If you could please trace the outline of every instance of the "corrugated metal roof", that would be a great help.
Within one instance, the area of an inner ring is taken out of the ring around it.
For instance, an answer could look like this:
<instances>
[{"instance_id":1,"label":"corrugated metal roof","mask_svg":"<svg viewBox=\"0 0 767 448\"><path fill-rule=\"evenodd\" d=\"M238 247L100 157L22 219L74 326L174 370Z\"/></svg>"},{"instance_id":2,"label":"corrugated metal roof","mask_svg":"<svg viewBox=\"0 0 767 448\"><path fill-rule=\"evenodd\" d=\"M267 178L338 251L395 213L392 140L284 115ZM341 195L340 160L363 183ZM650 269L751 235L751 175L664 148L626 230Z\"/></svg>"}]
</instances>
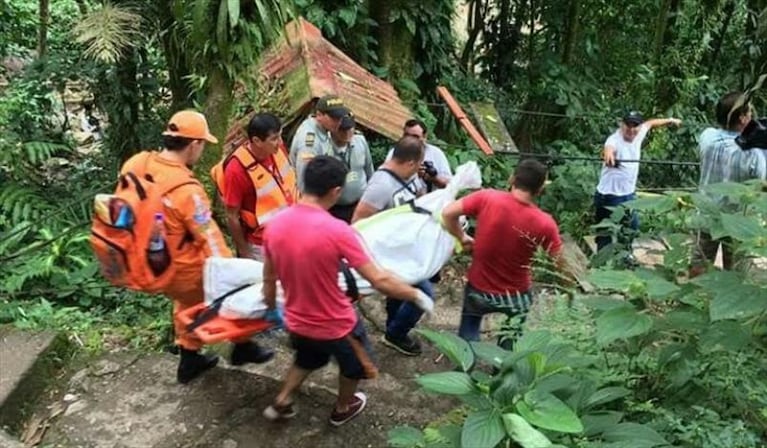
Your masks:
<instances>
[{"instance_id":1,"label":"corrugated metal roof","mask_svg":"<svg viewBox=\"0 0 767 448\"><path fill-rule=\"evenodd\" d=\"M403 123L412 116L410 110L403 105L395 89L387 82L371 74L323 37L319 29L302 17L287 24L285 36L265 54L259 66L259 73L270 80L279 79L283 84L289 110L282 111L281 115L305 114L311 110L312 101L326 94L335 94L342 98L347 106L354 113L356 122L362 126L392 139L397 139L401 136ZM234 128L226 140L234 136Z\"/></svg>"}]
</instances>

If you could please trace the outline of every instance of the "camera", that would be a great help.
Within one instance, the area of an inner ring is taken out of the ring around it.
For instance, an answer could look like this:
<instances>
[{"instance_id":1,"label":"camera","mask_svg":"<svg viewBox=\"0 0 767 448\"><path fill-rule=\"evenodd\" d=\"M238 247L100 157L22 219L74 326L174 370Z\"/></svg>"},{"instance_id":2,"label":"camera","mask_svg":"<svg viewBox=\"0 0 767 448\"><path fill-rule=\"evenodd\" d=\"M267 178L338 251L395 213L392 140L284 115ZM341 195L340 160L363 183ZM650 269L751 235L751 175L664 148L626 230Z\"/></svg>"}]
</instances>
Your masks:
<instances>
[{"instance_id":1,"label":"camera","mask_svg":"<svg viewBox=\"0 0 767 448\"><path fill-rule=\"evenodd\" d=\"M422 166L422 168L427 176L432 177L436 177L438 174L438 172L434 165L431 161L423 161Z\"/></svg>"},{"instance_id":2,"label":"camera","mask_svg":"<svg viewBox=\"0 0 767 448\"><path fill-rule=\"evenodd\" d=\"M746 126L741 133L735 140L738 145L744 150L746 150L754 148L767 149L767 118L758 118L760 119L751 120Z\"/></svg>"}]
</instances>

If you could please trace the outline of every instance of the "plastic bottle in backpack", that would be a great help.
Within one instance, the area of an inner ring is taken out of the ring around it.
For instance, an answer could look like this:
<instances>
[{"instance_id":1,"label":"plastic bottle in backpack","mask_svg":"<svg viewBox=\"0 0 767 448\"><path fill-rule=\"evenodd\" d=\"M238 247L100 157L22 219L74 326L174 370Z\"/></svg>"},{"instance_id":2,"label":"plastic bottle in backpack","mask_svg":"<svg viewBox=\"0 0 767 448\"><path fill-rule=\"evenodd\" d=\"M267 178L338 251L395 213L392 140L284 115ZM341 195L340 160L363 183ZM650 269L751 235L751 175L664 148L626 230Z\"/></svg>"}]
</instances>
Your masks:
<instances>
[{"instance_id":1,"label":"plastic bottle in backpack","mask_svg":"<svg viewBox=\"0 0 767 448\"><path fill-rule=\"evenodd\" d=\"M158 276L164 272L170 266L170 258L164 235L164 217L162 213L156 213L154 217L154 221L147 254L148 263L153 275Z\"/></svg>"}]
</instances>

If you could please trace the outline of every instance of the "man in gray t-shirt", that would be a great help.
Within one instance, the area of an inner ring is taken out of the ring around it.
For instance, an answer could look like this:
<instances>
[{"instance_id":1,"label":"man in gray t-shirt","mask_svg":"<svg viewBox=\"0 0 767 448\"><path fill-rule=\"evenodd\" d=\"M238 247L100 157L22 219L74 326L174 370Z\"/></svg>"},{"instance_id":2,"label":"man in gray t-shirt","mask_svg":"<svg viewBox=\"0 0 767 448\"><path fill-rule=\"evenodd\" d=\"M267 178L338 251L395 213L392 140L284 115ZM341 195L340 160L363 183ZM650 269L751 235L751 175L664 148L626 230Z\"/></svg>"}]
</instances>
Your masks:
<instances>
[{"instance_id":1,"label":"man in gray t-shirt","mask_svg":"<svg viewBox=\"0 0 767 448\"><path fill-rule=\"evenodd\" d=\"M411 137L403 137L397 144L394 149L393 157L387 161L372 175L355 211L352 222L369 217L381 211L401 205L414 200L418 196L422 195L424 190L419 190L415 180L415 176L419 169L423 160L423 145L418 139Z\"/></svg>"},{"instance_id":2,"label":"man in gray t-shirt","mask_svg":"<svg viewBox=\"0 0 767 448\"><path fill-rule=\"evenodd\" d=\"M423 142L415 137L407 136L400 139L394 147L392 158L384 163L373 175L354 213L352 222L369 217L381 211L408 203L425 192L417 187L414 178L420 168L424 157ZM385 335L382 340L383 344L409 356L418 356L421 352L420 344L407 334L415 326L423 313L418 307L396 298L386 297L387 318ZM415 285L430 297L434 296L432 285L428 280Z\"/></svg>"}]
</instances>

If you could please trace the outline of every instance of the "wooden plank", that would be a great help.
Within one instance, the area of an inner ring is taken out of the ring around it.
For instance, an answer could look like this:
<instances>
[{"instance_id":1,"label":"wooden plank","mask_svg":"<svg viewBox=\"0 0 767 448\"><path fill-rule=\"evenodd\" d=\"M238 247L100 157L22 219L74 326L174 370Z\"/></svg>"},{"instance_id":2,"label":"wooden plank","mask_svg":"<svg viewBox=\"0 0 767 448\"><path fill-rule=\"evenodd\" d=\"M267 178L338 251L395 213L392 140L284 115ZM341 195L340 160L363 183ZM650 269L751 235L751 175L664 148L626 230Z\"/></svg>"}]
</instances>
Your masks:
<instances>
[{"instance_id":1,"label":"wooden plank","mask_svg":"<svg viewBox=\"0 0 767 448\"><path fill-rule=\"evenodd\" d=\"M480 132L476 129L466 114L445 86L439 86L437 89L438 94L444 99L449 109L461 125L467 132L471 138L486 155L493 155L493 150L489 143L484 138Z\"/></svg>"}]
</instances>

